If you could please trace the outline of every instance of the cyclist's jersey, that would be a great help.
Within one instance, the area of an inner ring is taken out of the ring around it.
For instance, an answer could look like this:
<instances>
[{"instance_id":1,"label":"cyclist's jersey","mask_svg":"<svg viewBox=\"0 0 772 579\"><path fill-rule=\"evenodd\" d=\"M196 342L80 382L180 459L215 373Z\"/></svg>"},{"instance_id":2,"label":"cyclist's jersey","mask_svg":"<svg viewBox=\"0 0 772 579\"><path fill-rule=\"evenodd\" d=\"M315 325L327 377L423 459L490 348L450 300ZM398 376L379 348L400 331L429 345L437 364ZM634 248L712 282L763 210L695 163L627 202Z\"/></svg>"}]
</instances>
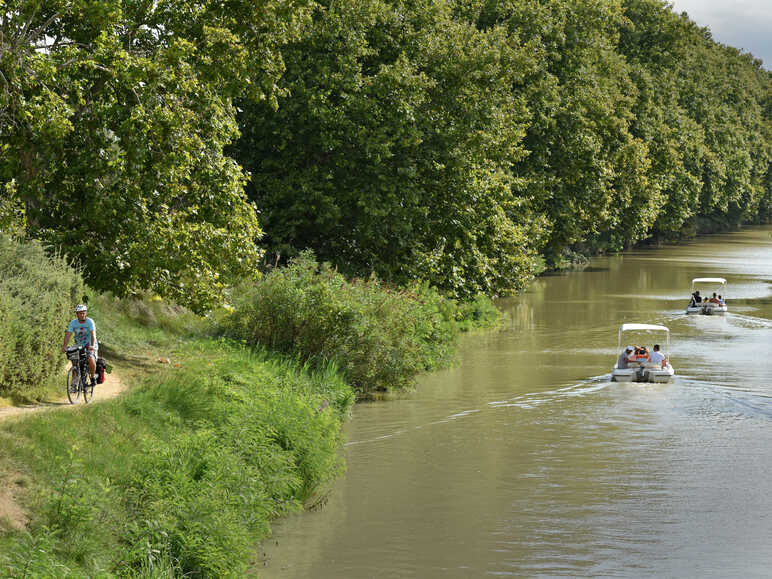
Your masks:
<instances>
[{"instance_id":1,"label":"cyclist's jersey","mask_svg":"<svg viewBox=\"0 0 772 579\"><path fill-rule=\"evenodd\" d=\"M79 346L97 346L97 344L91 344L91 332L95 330L95 324L93 320L87 317L82 324L77 318L72 320L67 328L67 332L72 332L74 335L75 343Z\"/></svg>"}]
</instances>

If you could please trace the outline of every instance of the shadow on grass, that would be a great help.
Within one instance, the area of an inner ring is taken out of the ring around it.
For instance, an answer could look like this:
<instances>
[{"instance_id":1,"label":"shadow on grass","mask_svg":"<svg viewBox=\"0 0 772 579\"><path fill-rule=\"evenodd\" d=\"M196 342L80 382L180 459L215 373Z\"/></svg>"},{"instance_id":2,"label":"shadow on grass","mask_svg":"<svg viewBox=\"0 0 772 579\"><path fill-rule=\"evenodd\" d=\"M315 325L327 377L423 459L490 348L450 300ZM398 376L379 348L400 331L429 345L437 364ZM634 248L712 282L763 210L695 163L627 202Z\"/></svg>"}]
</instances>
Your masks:
<instances>
[{"instance_id":1,"label":"shadow on grass","mask_svg":"<svg viewBox=\"0 0 772 579\"><path fill-rule=\"evenodd\" d=\"M153 363L153 359L150 357L126 353L103 344L100 344L99 351L101 356L111 362L118 362L135 367L140 367L146 369L156 368L157 364Z\"/></svg>"}]
</instances>

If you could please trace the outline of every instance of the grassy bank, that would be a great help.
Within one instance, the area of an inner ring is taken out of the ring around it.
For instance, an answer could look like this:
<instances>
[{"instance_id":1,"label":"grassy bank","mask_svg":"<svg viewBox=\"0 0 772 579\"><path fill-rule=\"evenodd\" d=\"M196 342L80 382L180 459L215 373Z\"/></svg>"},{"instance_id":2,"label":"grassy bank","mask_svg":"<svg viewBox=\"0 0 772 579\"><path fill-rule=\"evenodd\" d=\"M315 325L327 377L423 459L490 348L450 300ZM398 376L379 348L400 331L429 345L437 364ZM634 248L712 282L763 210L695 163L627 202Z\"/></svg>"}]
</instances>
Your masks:
<instances>
[{"instance_id":1,"label":"grassy bank","mask_svg":"<svg viewBox=\"0 0 772 579\"><path fill-rule=\"evenodd\" d=\"M255 546L270 534L270 521L316 500L341 470L341 426L356 398L374 391L409 389L418 373L450 362L458 332L491 324L498 316L490 301L483 298L463 305L443 298L428 287L390 288L373 279L348 281L308 254L290 265L234 290L234 305L203 317L153 298L122 300L100 295L89 300L89 314L96 322L101 351L130 389L121 398L2 420L0 428L0 577L240 577L249 566ZM59 351L62 328L51 322L49 342L42 345L58 373L65 363ZM52 400L63 396L61 371L42 393ZM71 304L57 308L64 319Z\"/></svg>"},{"instance_id":2,"label":"grassy bank","mask_svg":"<svg viewBox=\"0 0 772 579\"><path fill-rule=\"evenodd\" d=\"M222 320L222 328L227 335L251 345L264 345L272 350L296 357L314 368L332 361L360 396L369 396L375 392L398 391L411 388L418 373L448 365L452 361L459 332L494 324L500 315L488 298L482 297L462 303L442 297L436 290L425 284L413 284L399 289L374 278L348 280L328 264L319 264L311 252L304 252L285 267L273 270L257 282L252 281L235 289L232 298L235 312Z\"/></svg>"},{"instance_id":3,"label":"grassy bank","mask_svg":"<svg viewBox=\"0 0 772 579\"><path fill-rule=\"evenodd\" d=\"M219 577L240 575L248 564L255 544L269 534L269 521L301 506L339 472L340 425L354 399L353 392L333 370L310 373L292 362L215 340L195 337L176 350L176 365L151 374L120 399L67 411L49 411L23 420L5 421L0 427L0 458L5 486L31 517L26 531L7 529L0 542L0 575L5 577L192 576Z\"/></svg>"}]
</instances>

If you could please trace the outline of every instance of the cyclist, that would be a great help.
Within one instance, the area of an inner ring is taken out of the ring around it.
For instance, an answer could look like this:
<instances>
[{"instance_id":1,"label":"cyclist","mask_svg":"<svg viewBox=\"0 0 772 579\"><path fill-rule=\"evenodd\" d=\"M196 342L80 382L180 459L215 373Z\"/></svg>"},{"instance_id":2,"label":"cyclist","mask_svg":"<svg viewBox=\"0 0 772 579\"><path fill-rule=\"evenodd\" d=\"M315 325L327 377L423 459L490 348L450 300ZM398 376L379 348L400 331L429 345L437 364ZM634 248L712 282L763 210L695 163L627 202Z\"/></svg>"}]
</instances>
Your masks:
<instances>
[{"instance_id":1,"label":"cyclist","mask_svg":"<svg viewBox=\"0 0 772 579\"><path fill-rule=\"evenodd\" d=\"M91 385L95 384L94 377L96 370L96 362L98 354L98 343L96 337L96 330L94 321L87 317L87 306L83 304L78 304L75 308L76 319L73 319L69 324L64 337L62 352L66 352L66 349L72 335L75 334L75 343L79 346L86 348L88 355L88 362Z\"/></svg>"}]
</instances>

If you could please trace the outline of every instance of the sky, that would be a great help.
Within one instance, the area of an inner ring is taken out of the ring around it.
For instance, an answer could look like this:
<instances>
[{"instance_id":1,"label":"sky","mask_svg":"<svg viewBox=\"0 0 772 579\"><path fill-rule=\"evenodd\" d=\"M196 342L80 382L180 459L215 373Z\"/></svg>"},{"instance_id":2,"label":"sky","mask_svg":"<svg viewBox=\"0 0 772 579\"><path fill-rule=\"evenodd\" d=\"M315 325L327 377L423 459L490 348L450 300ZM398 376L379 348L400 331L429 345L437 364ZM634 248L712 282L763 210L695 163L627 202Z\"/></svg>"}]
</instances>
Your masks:
<instances>
[{"instance_id":1,"label":"sky","mask_svg":"<svg viewBox=\"0 0 772 579\"><path fill-rule=\"evenodd\" d=\"M754 57L762 59L764 68L772 71L772 0L670 0L676 13L687 12L691 20L699 25L710 29L715 41L751 52Z\"/></svg>"}]
</instances>

